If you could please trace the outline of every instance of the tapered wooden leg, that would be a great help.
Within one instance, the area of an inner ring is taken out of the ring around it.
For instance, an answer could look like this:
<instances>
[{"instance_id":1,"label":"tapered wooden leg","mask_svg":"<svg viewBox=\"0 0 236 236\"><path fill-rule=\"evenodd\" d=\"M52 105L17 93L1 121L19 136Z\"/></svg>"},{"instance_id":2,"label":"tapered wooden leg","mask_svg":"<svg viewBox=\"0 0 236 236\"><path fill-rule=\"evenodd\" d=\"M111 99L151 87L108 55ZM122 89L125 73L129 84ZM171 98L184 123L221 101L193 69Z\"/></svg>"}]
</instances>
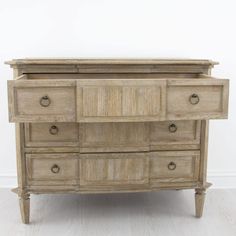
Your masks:
<instances>
[{"instance_id":1,"label":"tapered wooden leg","mask_svg":"<svg viewBox=\"0 0 236 236\"><path fill-rule=\"evenodd\" d=\"M23 195L19 196L19 202L21 215L22 221L25 224L29 224L30 212L30 194L21 194Z\"/></svg>"},{"instance_id":2,"label":"tapered wooden leg","mask_svg":"<svg viewBox=\"0 0 236 236\"><path fill-rule=\"evenodd\" d=\"M195 211L196 217L200 218L201 217L202 217L204 205L205 197L205 192L204 190L196 189L195 192Z\"/></svg>"}]
</instances>

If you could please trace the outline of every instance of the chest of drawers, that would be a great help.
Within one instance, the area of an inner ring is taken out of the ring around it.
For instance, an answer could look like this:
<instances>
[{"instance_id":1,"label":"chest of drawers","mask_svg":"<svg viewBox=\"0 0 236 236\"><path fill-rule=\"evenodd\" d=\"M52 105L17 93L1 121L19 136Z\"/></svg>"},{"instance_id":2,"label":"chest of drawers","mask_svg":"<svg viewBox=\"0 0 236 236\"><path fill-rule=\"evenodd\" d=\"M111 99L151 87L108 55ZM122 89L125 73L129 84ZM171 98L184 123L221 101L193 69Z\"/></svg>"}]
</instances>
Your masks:
<instances>
[{"instance_id":1,"label":"chest of drawers","mask_svg":"<svg viewBox=\"0 0 236 236\"><path fill-rule=\"evenodd\" d=\"M211 77L211 70L216 63L209 60L114 59L18 59L7 62L14 69L14 80L8 81L9 112L10 122L16 122L16 136L18 187L14 190L19 197L22 219L23 223L29 223L30 194L57 193L93 193L154 191L164 189L195 189L196 216L201 217L203 209L205 192L210 185L206 180L207 160L208 132L209 119L227 118L228 112L228 99L229 81L225 79L218 79Z\"/></svg>"}]
</instances>

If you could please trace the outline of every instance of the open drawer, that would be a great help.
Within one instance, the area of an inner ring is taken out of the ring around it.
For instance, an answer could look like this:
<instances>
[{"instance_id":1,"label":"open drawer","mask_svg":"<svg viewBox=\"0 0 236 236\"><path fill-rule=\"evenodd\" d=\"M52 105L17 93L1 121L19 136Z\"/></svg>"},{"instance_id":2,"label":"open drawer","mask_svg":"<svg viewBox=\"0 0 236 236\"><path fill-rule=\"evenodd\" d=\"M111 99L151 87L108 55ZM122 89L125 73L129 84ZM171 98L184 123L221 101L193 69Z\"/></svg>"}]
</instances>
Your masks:
<instances>
[{"instance_id":1,"label":"open drawer","mask_svg":"<svg viewBox=\"0 0 236 236\"><path fill-rule=\"evenodd\" d=\"M8 81L8 90L9 112L9 120L12 122L72 122L76 120L76 82L73 80L40 80L20 79Z\"/></svg>"},{"instance_id":2,"label":"open drawer","mask_svg":"<svg viewBox=\"0 0 236 236\"><path fill-rule=\"evenodd\" d=\"M229 85L229 80L223 79L214 79L210 77L205 79L184 79L168 80L167 91L167 120L197 119L208 119L227 118L228 114L228 107Z\"/></svg>"},{"instance_id":3,"label":"open drawer","mask_svg":"<svg viewBox=\"0 0 236 236\"><path fill-rule=\"evenodd\" d=\"M133 79L128 78L126 79L81 79L75 75L68 75L63 79L55 79L55 75L46 79L32 79L23 74L22 78L16 80L8 81L9 107L9 116L11 122L113 122L140 122L172 120L189 120L204 119L227 118L228 110L228 99L229 81L209 77L202 79L197 78L175 79L165 78L147 79L143 78Z\"/></svg>"}]
</instances>

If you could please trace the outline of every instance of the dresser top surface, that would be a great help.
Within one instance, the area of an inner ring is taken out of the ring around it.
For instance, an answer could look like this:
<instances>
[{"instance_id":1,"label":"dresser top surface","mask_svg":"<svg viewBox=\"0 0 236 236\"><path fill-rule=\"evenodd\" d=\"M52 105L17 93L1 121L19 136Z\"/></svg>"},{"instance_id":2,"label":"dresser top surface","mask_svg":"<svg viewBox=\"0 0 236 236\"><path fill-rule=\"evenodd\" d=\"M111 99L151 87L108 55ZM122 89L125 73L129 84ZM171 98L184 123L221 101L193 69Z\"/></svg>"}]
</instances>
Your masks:
<instances>
[{"instance_id":1,"label":"dresser top surface","mask_svg":"<svg viewBox=\"0 0 236 236\"><path fill-rule=\"evenodd\" d=\"M97 64L112 65L110 64L117 65L201 65L212 66L218 64L217 62L211 60L201 59L178 59L172 58L174 59L168 58L27 58L23 59L14 59L10 61L6 61L5 63L11 65L46 65L48 64L53 65L84 64Z\"/></svg>"}]
</instances>

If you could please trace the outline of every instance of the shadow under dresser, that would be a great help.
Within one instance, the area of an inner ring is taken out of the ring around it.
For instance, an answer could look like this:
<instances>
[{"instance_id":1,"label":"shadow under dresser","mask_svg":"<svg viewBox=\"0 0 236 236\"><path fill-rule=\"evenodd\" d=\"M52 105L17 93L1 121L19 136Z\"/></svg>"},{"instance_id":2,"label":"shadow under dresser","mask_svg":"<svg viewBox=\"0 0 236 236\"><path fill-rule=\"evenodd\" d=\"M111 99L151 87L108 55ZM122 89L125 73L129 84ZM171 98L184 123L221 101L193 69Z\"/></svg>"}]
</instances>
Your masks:
<instances>
[{"instance_id":1,"label":"shadow under dresser","mask_svg":"<svg viewBox=\"0 0 236 236\"><path fill-rule=\"evenodd\" d=\"M22 219L23 223L29 223L30 207L30 194L59 193L92 193L156 191L163 189L195 189L196 217L202 216L206 188L210 186L206 179L207 173L208 125L210 119L220 119L227 118L228 112L228 103L229 83L228 79L217 79L211 76L211 70L216 63L209 60L133 59L17 59L7 62L14 70L14 80L8 81L9 115L10 122L16 123L16 139L18 186L15 190L19 197Z\"/></svg>"}]
</instances>

